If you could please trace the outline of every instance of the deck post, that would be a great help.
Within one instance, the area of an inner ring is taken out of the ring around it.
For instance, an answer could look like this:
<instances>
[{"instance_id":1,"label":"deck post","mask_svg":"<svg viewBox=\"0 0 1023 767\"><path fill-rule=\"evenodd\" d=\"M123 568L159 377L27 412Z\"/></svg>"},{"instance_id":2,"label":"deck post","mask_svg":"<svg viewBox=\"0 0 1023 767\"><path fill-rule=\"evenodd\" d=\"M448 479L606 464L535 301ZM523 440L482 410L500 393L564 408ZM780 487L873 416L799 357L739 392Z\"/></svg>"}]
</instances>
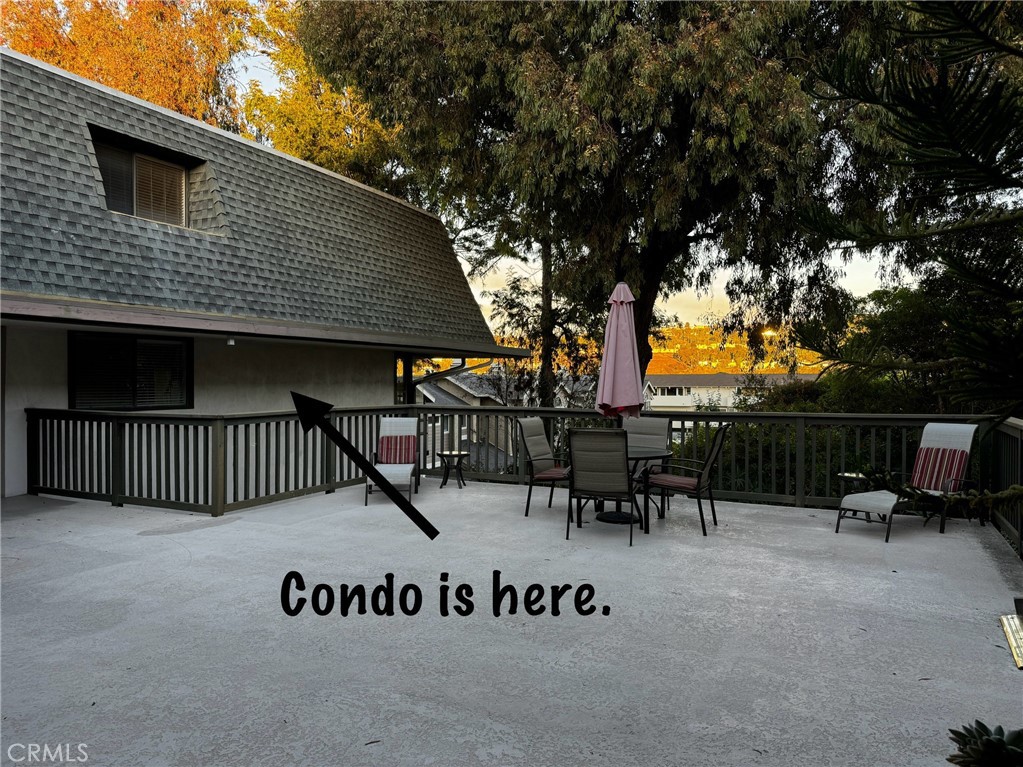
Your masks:
<instances>
[{"instance_id":1,"label":"deck post","mask_svg":"<svg viewBox=\"0 0 1023 767\"><path fill-rule=\"evenodd\" d=\"M338 454L332 443L329 443L325 433L320 429L319 436L321 447L321 453L323 464L323 471L324 481L327 486L325 494L330 494L334 493L337 486L336 475L336 458ZM337 428L339 424L334 423L336 417L334 413L329 413L328 418L333 426Z\"/></svg>"},{"instance_id":2,"label":"deck post","mask_svg":"<svg viewBox=\"0 0 1023 767\"><path fill-rule=\"evenodd\" d=\"M108 476L110 493L110 503L116 507L122 507L124 494L124 479L126 468L126 457L124 447L124 434L126 427L126 423L112 418L109 422L110 434L110 459L108 463L109 472Z\"/></svg>"},{"instance_id":3,"label":"deck post","mask_svg":"<svg viewBox=\"0 0 1023 767\"><path fill-rule=\"evenodd\" d=\"M226 435L225 422L223 418L215 418L211 424L212 439L211 444L212 457L211 478L211 507L210 512L212 516L217 517L221 516L225 513L226 501Z\"/></svg>"},{"instance_id":4,"label":"deck post","mask_svg":"<svg viewBox=\"0 0 1023 767\"><path fill-rule=\"evenodd\" d=\"M33 495L38 495L41 481L41 468L39 431L41 420L39 416L31 410L26 410L27 422L27 493Z\"/></svg>"},{"instance_id":5,"label":"deck post","mask_svg":"<svg viewBox=\"0 0 1023 767\"><path fill-rule=\"evenodd\" d=\"M795 416L796 440L795 450L796 454L794 500L796 507L804 507L806 500L806 420L804 416Z\"/></svg>"}]
</instances>

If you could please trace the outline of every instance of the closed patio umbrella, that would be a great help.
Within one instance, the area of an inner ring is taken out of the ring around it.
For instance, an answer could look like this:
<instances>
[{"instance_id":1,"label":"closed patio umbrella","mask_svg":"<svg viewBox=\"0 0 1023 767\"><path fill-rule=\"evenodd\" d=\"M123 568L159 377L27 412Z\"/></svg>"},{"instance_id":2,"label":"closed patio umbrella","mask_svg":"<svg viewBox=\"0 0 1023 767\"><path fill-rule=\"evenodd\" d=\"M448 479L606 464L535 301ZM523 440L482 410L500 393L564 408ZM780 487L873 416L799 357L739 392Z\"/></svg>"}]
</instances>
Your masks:
<instances>
[{"instance_id":1,"label":"closed patio umbrella","mask_svg":"<svg viewBox=\"0 0 1023 767\"><path fill-rule=\"evenodd\" d=\"M635 299L629 288L623 281L616 285L609 301L611 307L606 328L603 353L596 397L596 409L606 416L638 417L644 403L642 379L638 358L633 305Z\"/></svg>"}]
</instances>

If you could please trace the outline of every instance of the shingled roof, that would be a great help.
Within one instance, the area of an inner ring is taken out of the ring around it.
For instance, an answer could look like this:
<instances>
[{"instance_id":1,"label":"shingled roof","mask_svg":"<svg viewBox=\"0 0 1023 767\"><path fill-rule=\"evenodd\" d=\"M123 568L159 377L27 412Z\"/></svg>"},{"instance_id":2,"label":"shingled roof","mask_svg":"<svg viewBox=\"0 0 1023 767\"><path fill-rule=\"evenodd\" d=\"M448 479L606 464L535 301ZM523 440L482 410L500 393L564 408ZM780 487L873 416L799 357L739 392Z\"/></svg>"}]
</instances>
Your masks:
<instances>
[{"instance_id":1,"label":"shingled roof","mask_svg":"<svg viewBox=\"0 0 1023 767\"><path fill-rule=\"evenodd\" d=\"M468 285L442 222L435 216L381 192L276 151L4 49L0 54L2 146L2 266L4 315L166 327L236 334L252 334L364 344L435 354L515 354L496 345ZM189 229L109 211L92 139L105 132L189 159Z\"/></svg>"}]
</instances>

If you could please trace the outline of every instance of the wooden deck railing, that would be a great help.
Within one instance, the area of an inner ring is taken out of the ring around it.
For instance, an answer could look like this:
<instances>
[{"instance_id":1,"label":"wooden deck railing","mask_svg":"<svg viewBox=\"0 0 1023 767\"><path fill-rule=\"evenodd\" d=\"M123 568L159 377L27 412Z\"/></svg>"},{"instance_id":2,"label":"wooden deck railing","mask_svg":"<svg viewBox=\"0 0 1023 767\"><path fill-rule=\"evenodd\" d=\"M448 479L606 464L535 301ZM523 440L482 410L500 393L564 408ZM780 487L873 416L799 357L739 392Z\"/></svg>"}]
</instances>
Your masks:
<instances>
[{"instance_id":1,"label":"wooden deck railing","mask_svg":"<svg viewBox=\"0 0 1023 767\"><path fill-rule=\"evenodd\" d=\"M107 500L116 505L131 504L207 512L216 516L230 511L310 493L327 492L359 480L361 475L318 430L305 434L293 412L213 417L28 409L28 492ZM331 423L367 455L374 449L380 416L405 412L403 408L367 408L331 412Z\"/></svg>"},{"instance_id":2,"label":"wooden deck railing","mask_svg":"<svg viewBox=\"0 0 1023 767\"><path fill-rule=\"evenodd\" d=\"M31 409L27 411L29 492L108 500L118 506L125 503L200 511L213 515L309 493L326 492L361 480L361 474L317 429L304 435L293 412L212 417ZM718 423L733 423L715 478L715 494L722 499L833 508L845 490L837 475L875 465L909 473L924 424L933 420L970 420L956 416L707 412L649 413L669 421L672 442L678 456L702 458ZM588 410L448 407L419 405L335 410L330 415L333 424L368 457L375 448L381 416L416 415L420 421L422 470L427 474L439 472L438 451L457 447L470 453L465 476L488 481L522 482L525 475L515 418L536 415L547 421L555 452L566 453L568 428L614 423ZM986 435L973 456L972 475L994 491L1019 482L1023 422L1011 420L994 429L981 429ZM1019 509L1002 512L995 522L1017 546L1023 525Z\"/></svg>"},{"instance_id":3,"label":"wooden deck railing","mask_svg":"<svg viewBox=\"0 0 1023 767\"><path fill-rule=\"evenodd\" d=\"M1014 485L1023 485L1023 419L1011 418L998 426L993 436L991 448L990 470L992 490L1002 490ZM1023 558L1023 503L1018 502L1011 506L994 509L992 514L994 523L1006 538L1014 547L1019 555Z\"/></svg>"}]
</instances>

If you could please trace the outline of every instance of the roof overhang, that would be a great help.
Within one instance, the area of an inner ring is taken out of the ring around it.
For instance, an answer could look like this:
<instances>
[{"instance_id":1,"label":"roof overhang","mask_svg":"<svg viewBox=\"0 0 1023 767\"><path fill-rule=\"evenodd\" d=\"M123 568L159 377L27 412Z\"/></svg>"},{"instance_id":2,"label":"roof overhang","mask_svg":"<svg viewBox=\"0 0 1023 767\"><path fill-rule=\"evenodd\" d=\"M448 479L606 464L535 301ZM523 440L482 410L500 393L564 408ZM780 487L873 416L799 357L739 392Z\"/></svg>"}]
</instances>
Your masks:
<instances>
[{"instance_id":1,"label":"roof overhang","mask_svg":"<svg viewBox=\"0 0 1023 767\"><path fill-rule=\"evenodd\" d=\"M427 337L355 328L344 328L257 318L191 312L61 297L40 296L3 292L0 313L4 318L33 321L67 323L100 327L114 327L242 337L257 337L280 340L325 343L366 348L381 349L427 357L529 357L528 350L500 346L495 343L439 337Z\"/></svg>"}]
</instances>

